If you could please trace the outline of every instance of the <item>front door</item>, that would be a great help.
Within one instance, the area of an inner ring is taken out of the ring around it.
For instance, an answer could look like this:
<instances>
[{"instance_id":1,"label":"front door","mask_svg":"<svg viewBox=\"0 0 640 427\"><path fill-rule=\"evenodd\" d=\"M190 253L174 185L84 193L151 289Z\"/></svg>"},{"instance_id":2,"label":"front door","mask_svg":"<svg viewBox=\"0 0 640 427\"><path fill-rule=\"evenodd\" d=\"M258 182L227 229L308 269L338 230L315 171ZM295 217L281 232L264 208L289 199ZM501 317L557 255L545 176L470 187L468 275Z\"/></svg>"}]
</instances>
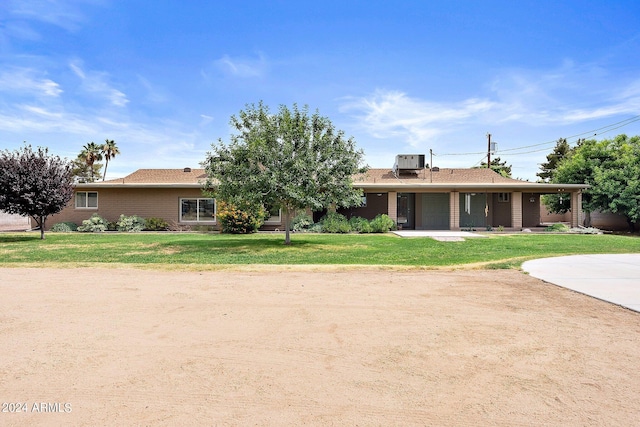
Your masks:
<instances>
[{"instance_id":1,"label":"front door","mask_svg":"<svg viewBox=\"0 0 640 427\"><path fill-rule=\"evenodd\" d=\"M415 193L398 193L397 200L397 219L398 228L405 229L415 229Z\"/></svg>"}]
</instances>

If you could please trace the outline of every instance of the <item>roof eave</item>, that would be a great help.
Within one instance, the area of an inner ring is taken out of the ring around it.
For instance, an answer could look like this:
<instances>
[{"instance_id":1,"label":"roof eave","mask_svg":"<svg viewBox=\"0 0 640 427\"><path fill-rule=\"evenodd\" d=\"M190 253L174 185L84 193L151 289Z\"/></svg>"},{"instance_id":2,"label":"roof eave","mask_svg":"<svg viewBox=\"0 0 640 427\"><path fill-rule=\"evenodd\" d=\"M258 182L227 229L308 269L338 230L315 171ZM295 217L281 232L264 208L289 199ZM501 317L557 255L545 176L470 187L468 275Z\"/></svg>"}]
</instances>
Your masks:
<instances>
[{"instance_id":1,"label":"roof eave","mask_svg":"<svg viewBox=\"0 0 640 427\"><path fill-rule=\"evenodd\" d=\"M75 187L81 189L108 188L199 188L203 189L205 184L195 183L121 183L116 183L79 183L75 184Z\"/></svg>"},{"instance_id":2,"label":"roof eave","mask_svg":"<svg viewBox=\"0 0 640 427\"><path fill-rule=\"evenodd\" d=\"M532 183L524 182L522 183L353 183L354 187L365 190L374 189L383 189L388 190L392 189L403 190L464 190L492 190L494 191L503 189L512 191L517 190L524 192L531 191L575 191L589 188L589 185L583 184L564 184Z\"/></svg>"}]
</instances>

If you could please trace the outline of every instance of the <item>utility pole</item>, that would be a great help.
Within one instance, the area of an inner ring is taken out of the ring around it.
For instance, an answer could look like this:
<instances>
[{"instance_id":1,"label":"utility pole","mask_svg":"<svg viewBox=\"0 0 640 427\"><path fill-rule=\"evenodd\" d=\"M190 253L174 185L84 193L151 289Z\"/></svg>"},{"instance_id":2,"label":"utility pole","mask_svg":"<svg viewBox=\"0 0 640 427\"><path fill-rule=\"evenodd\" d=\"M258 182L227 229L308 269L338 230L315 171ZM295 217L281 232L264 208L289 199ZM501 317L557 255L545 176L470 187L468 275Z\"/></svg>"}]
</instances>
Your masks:
<instances>
[{"instance_id":1,"label":"utility pole","mask_svg":"<svg viewBox=\"0 0 640 427\"><path fill-rule=\"evenodd\" d=\"M434 150L430 149L430 162L429 166L430 172L430 181L432 184L433 180L433 151Z\"/></svg>"},{"instance_id":2,"label":"utility pole","mask_svg":"<svg viewBox=\"0 0 640 427\"><path fill-rule=\"evenodd\" d=\"M488 143L487 160L487 168L491 169L491 134L488 133L487 135L488 139Z\"/></svg>"}]
</instances>

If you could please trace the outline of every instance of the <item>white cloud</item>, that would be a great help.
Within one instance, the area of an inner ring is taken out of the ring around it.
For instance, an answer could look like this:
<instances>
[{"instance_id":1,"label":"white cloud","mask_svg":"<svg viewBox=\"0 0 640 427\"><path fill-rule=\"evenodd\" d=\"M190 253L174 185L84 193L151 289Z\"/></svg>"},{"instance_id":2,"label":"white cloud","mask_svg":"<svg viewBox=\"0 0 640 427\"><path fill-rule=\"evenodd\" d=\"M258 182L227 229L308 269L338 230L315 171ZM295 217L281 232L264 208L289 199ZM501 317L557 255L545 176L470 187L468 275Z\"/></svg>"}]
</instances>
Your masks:
<instances>
[{"instance_id":1,"label":"white cloud","mask_svg":"<svg viewBox=\"0 0 640 427\"><path fill-rule=\"evenodd\" d=\"M201 119L200 126L205 126L213 122L214 118L211 116L203 114L200 114Z\"/></svg>"},{"instance_id":2,"label":"white cloud","mask_svg":"<svg viewBox=\"0 0 640 427\"><path fill-rule=\"evenodd\" d=\"M101 4L105 2L98 0L8 0L8 9L13 19L36 21L43 22L57 26L71 32L78 30L86 21L85 15L80 10L83 6L89 5Z\"/></svg>"},{"instance_id":3,"label":"white cloud","mask_svg":"<svg viewBox=\"0 0 640 427\"><path fill-rule=\"evenodd\" d=\"M343 112L354 112L359 121L359 127L377 138L400 138L407 141L411 146L417 146L434 139L446 131L452 126L463 122L471 117L482 114L495 107L491 101L473 98L457 103L439 103L410 97L405 93L398 91L391 91L377 90L372 95L365 97L348 99L339 110Z\"/></svg>"},{"instance_id":4,"label":"white cloud","mask_svg":"<svg viewBox=\"0 0 640 427\"><path fill-rule=\"evenodd\" d=\"M85 71L82 67L82 63L76 60L71 62L69 65L72 70L82 81L82 87L86 92L100 96L109 101L112 105L120 107L126 106L129 101L124 93L112 87L108 81L110 76L105 72Z\"/></svg>"},{"instance_id":5,"label":"white cloud","mask_svg":"<svg viewBox=\"0 0 640 427\"><path fill-rule=\"evenodd\" d=\"M141 87L146 90L146 100L151 103L158 104L166 103L168 99L166 94L160 89L154 85L146 78L140 75L137 76L137 77Z\"/></svg>"},{"instance_id":6,"label":"white cloud","mask_svg":"<svg viewBox=\"0 0 640 427\"><path fill-rule=\"evenodd\" d=\"M0 91L22 94L26 93L38 97L57 97L63 92L59 84L49 79L36 75L39 73L34 70L26 68L10 68L0 73Z\"/></svg>"},{"instance_id":7,"label":"white cloud","mask_svg":"<svg viewBox=\"0 0 640 427\"><path fill-rule=\"evenodd\" d=\"M604 72L599 66L588 64L580 66L566 60L559 68L550 70L506 70L498 74L489 86L498 106L502 107L495 112L503 117L499 121L514 121L536 126L571 124L595 119L613 117L621 115L637 115L640 105L640 80L628 81Z\"/></svg>"},{"instance_id":8,"label":"white cloud","mask_svg":"<svg viewBox=\"0 0 640 427\"><path fill-rule=\"evenodd\" d=\"M262 77L267 72L267 61L263 54L259 53L257 58L230 57L229 55L225 55L221 58L215 61L216 67L224 73L235 77L248 78Z\"/></svg>"},{"instance_id":9,"label":"white cloud","mask_svg":"<svg viewBox=\"0 0 640 427\"><path fill-rule=\"evenodd\" d=\"M640 111L640 79L629 81L613 78L598 67L586 65L581 67L566 60L559 68L544 71L513 69L500 71L486 87L486 94L482 97L475 97L453 102L441 102L415 97L404 92L393 90L377 90L367 96L344 98L340 111L351 115L356 121L355 126L372 137L382 140L387 139L399 144L408 144L412 147L438 147L443 139L443 135L456 136L457 141L463 139L464 134L482 135L490 129L502 128L523 129L556 129L597 120L626 118L638 115Z\"/></svg>"}]
</instances>

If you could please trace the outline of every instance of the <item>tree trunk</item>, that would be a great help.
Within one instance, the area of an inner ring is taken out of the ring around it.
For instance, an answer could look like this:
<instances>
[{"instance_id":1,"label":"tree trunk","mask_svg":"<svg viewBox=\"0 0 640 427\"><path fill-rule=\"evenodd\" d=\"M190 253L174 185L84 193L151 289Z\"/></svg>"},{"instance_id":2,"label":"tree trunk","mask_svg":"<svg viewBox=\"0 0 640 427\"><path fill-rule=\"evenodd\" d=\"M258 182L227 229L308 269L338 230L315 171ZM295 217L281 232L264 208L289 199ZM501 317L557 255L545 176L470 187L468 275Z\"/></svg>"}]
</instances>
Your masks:
<instances>
[{"instance_id":1,"label":"tree trunk","mask_svg":"<svg viewBox=\"0 0 640 427\"><path fill-rule=\"evenodd\" d=\"M284 216L285 236L285 240L284 244L286 245L290 245L291 244L290 237L290 214L289 207L285 205L284 210Z\"/></svg>"},{"instance_id":2,"label":"tree trunk","mask_svg":"<svg viewBox=\"0 0 640 427\"><path fill-rule=\"evenodd\" d=\"M591 218L590 211L584 211L584 226L588 228L591 227Z\"/></svg>"},{"instance_id":3,"label":"tree trunk","mask_svg":"<svg viewBox=\"0 0 640 427\"><path fill-rule=\"evenodd\" d=\"M632 219L628 216L625 216L627 223L629 227L629 231L632 233L636 232L635 231L635 224Z\"/></svg>"},{"instance_id":4,"label":"tree trunk","mask_svg":"<svg viewBox=\"0 0 640 427\"><path fill-rule=\"evenodd\" d=\"M105 167L102 179L102 181L105 181L108 165L108 159L106 159L105 163Z\"/></svg>"},{"instance_id":5,"label":"tree trunk","mask_svg":"<svg viewBox=\"0 0 640 427\"><path fill-rule=\"evenodd\" d=\"M46 218L41 216L39 217L39 221L37 221L40 227L40 230L41 240L44 240L45 238L45 222Z\"/></svg>"}]
</instances>

